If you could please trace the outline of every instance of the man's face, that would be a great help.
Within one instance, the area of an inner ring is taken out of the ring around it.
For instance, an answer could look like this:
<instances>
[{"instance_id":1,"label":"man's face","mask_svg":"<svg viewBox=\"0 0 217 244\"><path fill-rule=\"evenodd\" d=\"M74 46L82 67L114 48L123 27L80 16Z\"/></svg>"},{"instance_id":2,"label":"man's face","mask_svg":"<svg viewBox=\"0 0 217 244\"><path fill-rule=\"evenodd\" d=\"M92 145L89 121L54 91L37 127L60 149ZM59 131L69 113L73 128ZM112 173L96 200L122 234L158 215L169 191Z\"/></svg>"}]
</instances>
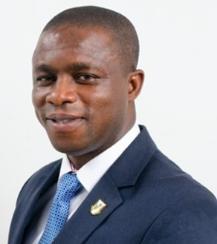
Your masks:
<instances>
[{"instance_id":1,"label":"man's face","mask_svg":"<svg viewBox=\"0 0 217 244\"><path fill-rule=\"evenodd\" d=\"M88 160L101 152L110 146L126 133L127 130L132 126L134 118L128 95L129 89L128 74L123 72L121 68L121 60L116 51L117 49L111 35L101 28L79 28L66 26L62 26L42 33L35 51L33 58L33 102L38 119L45 129L53 145L57 150L67 154L74 161L83 164Z\"/></svg>"}]
</instances>

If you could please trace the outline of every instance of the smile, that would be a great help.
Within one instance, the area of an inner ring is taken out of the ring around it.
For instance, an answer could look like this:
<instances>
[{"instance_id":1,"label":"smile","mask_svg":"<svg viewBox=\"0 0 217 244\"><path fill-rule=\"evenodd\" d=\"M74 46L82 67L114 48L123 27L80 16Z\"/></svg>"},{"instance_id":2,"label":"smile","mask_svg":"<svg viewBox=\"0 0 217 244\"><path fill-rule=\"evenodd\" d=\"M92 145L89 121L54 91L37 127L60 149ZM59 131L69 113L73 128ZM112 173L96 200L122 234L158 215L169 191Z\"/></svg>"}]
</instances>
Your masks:
<instances>
[{"instance_id":1,"label":"smile","mask_svg":"<svg viewBox=\"0 0 217 244\"><path fill-rule=\"evenodd\" d=\"M49 119L54 123L61 124L65 124L73 122L76 120L78 120L78 118L76 119Z\"/></svg>"},{"instance_id":2,"label":"smile","mask_svg":"<svg viewBox=\"0 0 217 244\"><path fill-rule=\"evenodd\" d=\"M66 131L70 131L78 128L85 119L84 117L76 115L66 114L52 114L46 117L47 125L53 129L53 130L62 132Z\"/></svg>"}]
</instances>

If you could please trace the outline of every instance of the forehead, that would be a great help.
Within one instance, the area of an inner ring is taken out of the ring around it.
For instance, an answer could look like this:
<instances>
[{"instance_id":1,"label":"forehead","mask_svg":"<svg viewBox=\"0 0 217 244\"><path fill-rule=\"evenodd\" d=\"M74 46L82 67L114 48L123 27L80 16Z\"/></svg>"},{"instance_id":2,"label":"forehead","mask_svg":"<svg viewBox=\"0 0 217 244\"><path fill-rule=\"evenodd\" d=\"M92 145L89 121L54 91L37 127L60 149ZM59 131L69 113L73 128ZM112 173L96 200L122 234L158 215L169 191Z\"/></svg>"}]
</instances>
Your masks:
<instances>
[{"instance_id":1,"label":"forehead","mask_svg":"<svg viewBox=\"0 0 217 244\"><path fill-rule=\"evenodd\" d=\"M73 54L82 54L94 59L104 59L106 58L111 59L117 56L117 46L114 40L113 36L109 31L99 27L74 27L67 25L63 25L49 30L42 33L40 37L33 56L33 62L41 58L39 57L49 54L60 53L66 52L73 52Z\"/></svg>"}]
</instances>

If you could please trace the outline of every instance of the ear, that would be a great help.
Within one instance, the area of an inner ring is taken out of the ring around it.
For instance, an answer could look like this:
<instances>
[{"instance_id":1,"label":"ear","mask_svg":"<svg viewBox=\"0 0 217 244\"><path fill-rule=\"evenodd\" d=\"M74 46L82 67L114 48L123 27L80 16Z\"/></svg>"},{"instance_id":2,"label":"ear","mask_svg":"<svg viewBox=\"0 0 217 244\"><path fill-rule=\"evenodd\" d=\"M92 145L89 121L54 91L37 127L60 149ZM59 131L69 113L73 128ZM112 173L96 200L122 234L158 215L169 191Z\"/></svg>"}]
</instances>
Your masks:
<instances>
[{"instance_id":1,"label":"ear","mask_svg":"<svg viewBox=\"0 0 217 244\"><path fill-rule=\"evenodd\" d=\"M128 100L130 101L134 101L139 94L142 88L143 83L145 75L143 71L139 69L129 74L128 81Z\"/></svg>"}]
</instances>

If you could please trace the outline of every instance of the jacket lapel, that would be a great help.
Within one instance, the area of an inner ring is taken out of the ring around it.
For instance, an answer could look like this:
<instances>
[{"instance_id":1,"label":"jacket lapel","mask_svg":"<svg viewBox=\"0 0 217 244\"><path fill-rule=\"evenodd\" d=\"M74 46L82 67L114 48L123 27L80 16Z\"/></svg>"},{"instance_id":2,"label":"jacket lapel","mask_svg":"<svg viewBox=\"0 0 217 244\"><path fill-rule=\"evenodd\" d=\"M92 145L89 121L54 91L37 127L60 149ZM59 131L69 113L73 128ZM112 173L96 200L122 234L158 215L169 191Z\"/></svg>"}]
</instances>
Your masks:
<instances>
[{"instance_id":1,"label":"jacket lapel","mask_svg":"<svg viewBox=\"0 0 217 244\"><path fill-rule=\"evenodd\" d=\"M19 196L18 199L14 215L12 221L10 231L9 240L9 244L16 244L23 243L24 233L29 233L26 230L29 225L33 222L34 218L37 214L43 207L46 201L48 200L49 196L47 192L52 185L56 182L59 173L60 165L61 160L47 166L38 172L34 175L28 180L28 184L24 187ZM22 199L22 204L20 204L19 199Z\"/></svg>"},{"instance_id":2,"label":"jacket lapel","mask_svg":"<svg viewBox=\"0 0 217 244\"><path fill-rule=\"evenodd\" d=\"M54 244L62 243L67 244L75 243L78 244L83 243L100 225L107 218L123 204L124 204L124 198L122 198L121 192L123 188L134 186L142 172L144 170L157 148L151 139L147 131L144 127L141 127L141 133L131 144L100 180L73 216L67 223L54 242ZM102 200L106 205L106 206L99 215L92 215L90 209L98 200Z\"/></svg>"},{"instance_id":3,"label":"jacket lapel","mask_svg":"<svg viewBox=\"0 0 217 244\"><path fill-rule=\"evenodd\" d=\"M76 212L68 222L58 236L54 242L55 244L62 243L74 243L78 244L83 242L100 224L104 220L119 206L120 206L123 200L120 195L119 191L109 175L105 175L100 181L94 188ZM92 205L93 205L99 200L103 201L107 206L97 215L92 215L90 210Z\"/></svg>"}]
</instances>

